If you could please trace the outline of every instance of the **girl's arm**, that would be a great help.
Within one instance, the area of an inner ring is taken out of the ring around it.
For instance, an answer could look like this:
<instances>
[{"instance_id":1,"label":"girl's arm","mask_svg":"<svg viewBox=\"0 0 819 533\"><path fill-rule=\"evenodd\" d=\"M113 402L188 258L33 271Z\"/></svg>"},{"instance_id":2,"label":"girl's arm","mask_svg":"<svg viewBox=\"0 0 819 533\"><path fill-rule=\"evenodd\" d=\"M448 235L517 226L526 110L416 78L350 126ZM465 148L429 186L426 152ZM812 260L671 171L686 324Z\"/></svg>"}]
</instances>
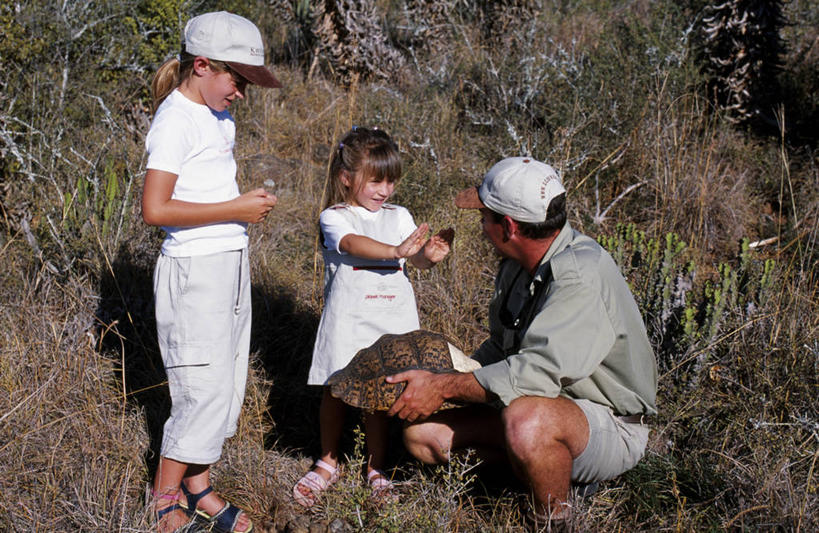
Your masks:
<instances>
[{"instance_id":1,"label":"girl's arm","mask_svg":"<svg viewBox=\"0 0 819 533\"><path fill-rule=\"evenodd\" d=\"M409 258L410 263L417 268L424 269L430 268L445 258L448 253L449 253L454 236L454 231L451 227L440 231L429 239L421 249Z\"/></svg>"},{"instance_id":2,"label":"girl's arm","mask_svg":"<svg viewBox=\"0 0 819 533\"><path fill-rule=\"evenodd\" d=\"M362 235L350 234L343 237L339 243L339 249L345 253L366 259L385 260L398 259L413 256L421 250L426 241L426 234L429 229L428 224L423 223L408 237L399 245L389 245Z\"/></svg>"},{"instance_id":3,"label":"girl's arm","mask_svg":"<svg viewBox=\"0 0 819 533\"><path fill-rule=\"evenodd\" d=\"M146 175L142 203L143 220L149 225L187 227L222 222L234 221L252 223L261 222L277 202L276 196L268 193L261 188L246 193L232 200L214 203L197 203L171 199L175 183L179 175L168 172L148 168Z\"/></svg>"}]
</instances>

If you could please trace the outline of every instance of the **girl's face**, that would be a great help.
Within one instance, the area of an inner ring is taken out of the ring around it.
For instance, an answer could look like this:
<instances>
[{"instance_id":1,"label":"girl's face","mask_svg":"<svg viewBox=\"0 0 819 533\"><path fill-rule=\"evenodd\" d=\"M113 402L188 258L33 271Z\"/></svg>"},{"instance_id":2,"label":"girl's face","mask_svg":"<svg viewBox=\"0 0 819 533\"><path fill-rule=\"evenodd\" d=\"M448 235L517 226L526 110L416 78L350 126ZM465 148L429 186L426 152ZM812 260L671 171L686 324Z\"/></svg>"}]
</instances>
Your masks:
<instances>
[{"instance_id":1,"label":"girl's face","mask_svg":"<svg viewBox=\"0 0 819 533\"><path fill-rule=\"evenodd\" d=\"M231 71L221 71L217 69L206 59L200 63L198 57L194 67L199 75L198 92L201 99L200 103L204 104L214 111L219 112L226 110L236 98L243 99L245 90L248 82L240 75Z\"/></svg>"},{"instance_id":2,"label":"girl's face","mask_svg":"<svg viewBox=\"0 0 819 533\"><path fill-rule=\"evenodd\" d=\"M387 180L377 181L371 178L363 178L351 180L346 172L342 172L342 181L348 189L353 188L353 193L348 201L353 205L361 206L372 212L377 212L393 193L395 188L395 183Z\"/></svg>"}]
</instances>

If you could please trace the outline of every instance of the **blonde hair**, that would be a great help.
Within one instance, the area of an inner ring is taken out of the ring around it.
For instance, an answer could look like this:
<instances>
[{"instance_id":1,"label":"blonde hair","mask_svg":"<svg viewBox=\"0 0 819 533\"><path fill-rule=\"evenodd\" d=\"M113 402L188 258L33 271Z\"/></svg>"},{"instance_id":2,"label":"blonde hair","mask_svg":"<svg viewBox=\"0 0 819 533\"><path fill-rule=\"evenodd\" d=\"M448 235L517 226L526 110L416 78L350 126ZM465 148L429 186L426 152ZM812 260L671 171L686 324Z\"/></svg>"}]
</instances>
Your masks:
<instances>
[{"instance_id":1,"label":"blonde hair","mask_svg":"<svg viewBox=\"0 0 819 533\"><path fill-rule=\"evenodd\" d=\"M165 61L159 68L153 77L151 85L153 104L153 112L155 113L159 106L170 93L192 75L193 71L195 56L183 51L179 57L175 57ZM211 66L216 70L221 72L230 70L224 62L216 60L208 59Z\"/></svg>"},{"instance_id":2,"label":"blonde hair","mask_svg":"<svg viewBox=\"0 0 819 533\"><path fill-rule=\"evenodd\" d=\"M378 182L386 180L391 183L397 183L400 179L402 170L398 145L382 130L354 126L341 140L335 148L331 157L328 180L329 189L325 208L344 202L348 202L363 185L365 179L373 179ZM345 186L341 179L342 172L346 172L350 178L350 186Z\"/></svg>"}]
</instances>

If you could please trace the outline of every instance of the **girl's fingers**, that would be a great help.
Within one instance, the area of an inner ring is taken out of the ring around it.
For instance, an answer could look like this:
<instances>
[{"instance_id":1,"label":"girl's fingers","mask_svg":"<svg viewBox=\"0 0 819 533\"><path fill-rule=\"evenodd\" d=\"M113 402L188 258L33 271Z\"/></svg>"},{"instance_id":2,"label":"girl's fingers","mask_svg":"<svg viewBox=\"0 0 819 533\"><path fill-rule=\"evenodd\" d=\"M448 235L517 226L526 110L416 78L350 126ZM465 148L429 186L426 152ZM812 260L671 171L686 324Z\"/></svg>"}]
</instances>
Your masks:
<instances>
[{"instance_id":1,"label":"girl's fingers","mask_svg":"<svg viewBox=\"0 0 819 533\"><path fill-rule=\"evenodd\" d=\"M429 229L428 223L423 223L404 240L397 248L397 250L399 257L407 257L413 255L421 249L426 242L426 234Z\"/></svg>"}]
</instances>

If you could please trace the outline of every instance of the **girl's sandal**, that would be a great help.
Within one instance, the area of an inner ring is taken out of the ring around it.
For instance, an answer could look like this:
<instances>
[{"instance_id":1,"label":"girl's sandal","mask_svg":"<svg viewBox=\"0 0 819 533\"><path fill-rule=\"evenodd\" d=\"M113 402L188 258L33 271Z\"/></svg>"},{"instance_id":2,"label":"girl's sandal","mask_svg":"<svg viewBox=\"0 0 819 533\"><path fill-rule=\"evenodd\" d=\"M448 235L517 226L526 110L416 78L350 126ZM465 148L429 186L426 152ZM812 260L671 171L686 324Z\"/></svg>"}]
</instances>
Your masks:
<instances>
[{"instance_id":1,"label":"girl's sandal","mask_svg":"<svg viewBox=\"0 0 819 533\"><path fill-rule=\"evenodd\" d=\"M385 473L379 470L373 469L367 474L368 483L372 491L371 498L378 503L394 503L398 501L398 495L395 486L385 474Z\"/></svg>"},{"instance_id":2,"label":"girl's sandal","mask_svg":"<svg viewBox=\"0 0 819 533\"><path fill-rule=\"evenodd\" d=\"M225 501L224 507L209 519L210 523L210 530L219 533L250 533L255 529L252 521L248 522L248 527L240 532L235 529L242 514L247 514L241 509L233 505L229 502ZM207 516L203 511L197 510L197 513Z\"/></svg>"},{"instance_id":3,"label":"girl's sandal","mask_svg":"<svg viewBox=\"0 0 819 533\"><path fill-rule=\"evenodd\" d=\"M204 497L214 491L211 485L198 493L190 493L183 483L181 487L186 497L186 502L178 504L179 506L198 519L207 523L207 531L214 531L218 533L250 533L254 528L252 521L249 522L247 528L240 531L235 529L242 514L247 514L243 510L226 501L221 510L214 515L210 515L202 509L197 508L198 502Z\"/></svg>"},{"instance_id":4,"label":"girl's sandal","mask_svg":"<svg viewBox=\"0 0 819 533\"><path fill-rule=\"evenodd\" d=\"M180 502L180 495L177 493L173 495L165 493L158 493L151 489L150 493L154 501L161 500L169 500L175 502L160 509L154 507L155 511L156 524L159 525L165 515L177 510L182 510L189 516L191 515L186 508ZM195 529L191 529L192 525L193 525L191 521L187 521L187 522L173 531L173 533L185 533L191 531L195 531ZM153 504L155 507L156 503Z\"/></svg>"},{"instance_id":5,"label":"girl's sandal","mask_svg":"<svg viewBox=\"0 0 819 533\"><path fill-rule=\"evenodd\" d=\"M314 468L308 472L293 486L293 497L296 502L306 508L309 508L315 504L319 494L327 489L339 479L339 474L338 469L319 459L315 463ZM316 472L315 468L320 468L331 474L330 478L326 479ZM300 489L307 489L307 494L303 493Z\"/></svg>"}]
</instances>

